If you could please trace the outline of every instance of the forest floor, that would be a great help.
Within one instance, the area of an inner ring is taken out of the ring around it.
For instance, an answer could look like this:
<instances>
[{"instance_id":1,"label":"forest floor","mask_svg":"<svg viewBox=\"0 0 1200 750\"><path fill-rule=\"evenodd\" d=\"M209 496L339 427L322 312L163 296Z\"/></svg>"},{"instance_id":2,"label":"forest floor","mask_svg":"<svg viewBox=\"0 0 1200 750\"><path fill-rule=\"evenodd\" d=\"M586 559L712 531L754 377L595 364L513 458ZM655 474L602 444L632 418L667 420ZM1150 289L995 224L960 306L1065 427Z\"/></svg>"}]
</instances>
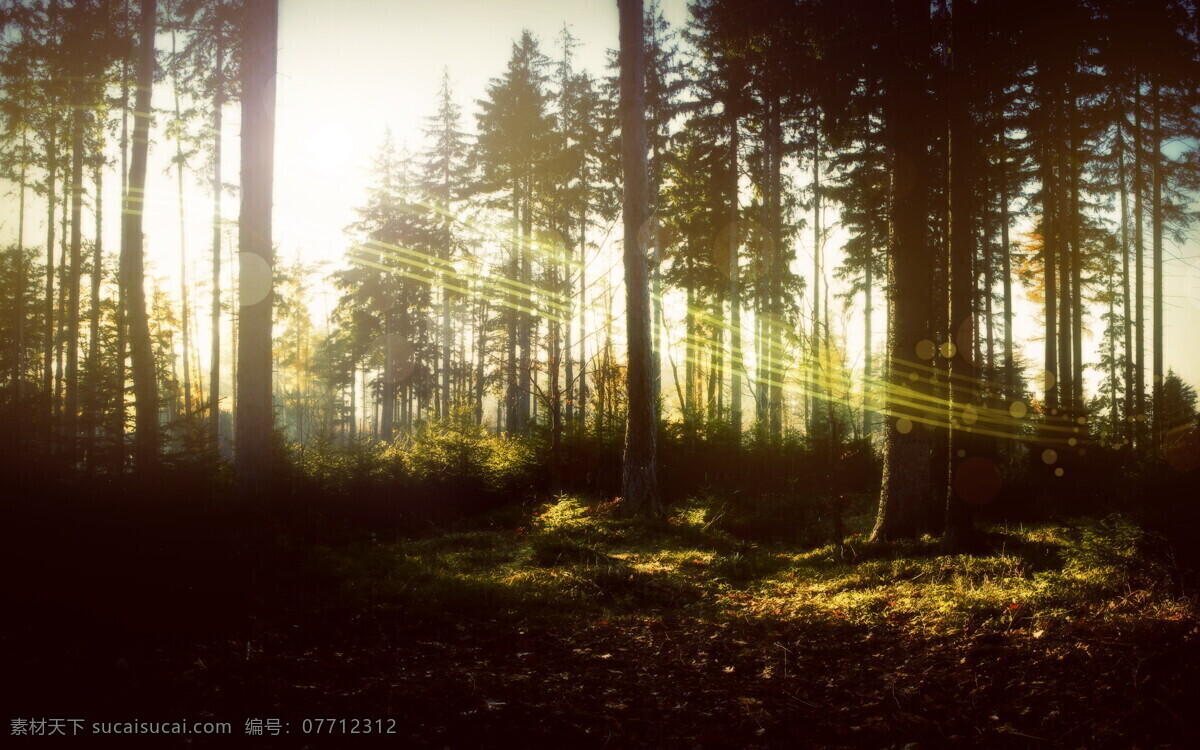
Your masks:
<instances>
[{"instance_id":1,"label":"forest floor","mask_svg":"<svg viewBox=\"0 0 1200 750\"><path fill-rule=\"evenodd\" d=\"M381 718L402 746L463 747L1098 747L1199 746L1200 638L1196 607L1167 548L1123 517L988 529L984 554L940 557L932 539L900 545L867 543L867 499L851 507L848 544L815 547L750 538L736 508L714 501L689 503L658 526L619 519L611 506L566 498L534 508L513 508L466 523L400 535L320 528L284 535L241 513L208 509L173 512L71 502L59 504L8 503L4 545L8 575L4 660L10 718L232 722L233 738L179 737L179 746L354 747L384 739L376 733L347 735L356 726L303 720ZM246 736L246 721L280 719L280 735ZM106 738L77 736L69 744L88 747ZM146 746L171 747L158 736Z\"/></svg>"}]
</instances>

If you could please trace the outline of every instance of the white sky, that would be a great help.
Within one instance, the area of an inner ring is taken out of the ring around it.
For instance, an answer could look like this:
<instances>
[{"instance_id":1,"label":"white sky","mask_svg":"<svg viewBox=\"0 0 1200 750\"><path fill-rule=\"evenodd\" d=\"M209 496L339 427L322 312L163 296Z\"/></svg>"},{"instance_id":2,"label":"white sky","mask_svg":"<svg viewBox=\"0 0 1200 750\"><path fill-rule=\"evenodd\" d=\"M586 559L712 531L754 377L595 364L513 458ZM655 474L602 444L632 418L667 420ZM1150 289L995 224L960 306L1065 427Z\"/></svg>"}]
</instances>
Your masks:
<instances>
[{"instance_id":1,"label":"white sky","mask_svg":"<svg viewBox=\"0 0 1200 750\"><path fill-rule=\"evenodd\" d=\"M348 243L343 229L355 219L354 207L362 203L371 158L389 127L398 143L420 148L423 118L433 112L443 68L449 69L454 93L463 109L465 130L474 131L475 100L483 96L489 79L503 73L513 42L526 27L539 38L544 53L555 59L559 33L565 21L582 45L576 49L576 66L602 75L608 48L617 46L617 13L615 0L512 1L446 0L439 2L381 2L377 0L281 0L274 234L284 260L328 261L331 268L343 265ZM1168 246L1166 265L1166 363L1194 384L1200 381L1200 232L1194 226L1184 247ZM150 161L146 229L150 273L165 280L178 296L180 238L175 176L164 174L174 147L161 133L168 116L160 114ZM211 200L196 178L188 176L185 203L190 278L208 278ZM119 178L115 170L106 176L106 247L119 248ZM235 107L226 110L225 181L236 182L239 113ZM16 236L16 193L13 187L0 197L0 243L9 244ZM30 201L25 243L44 243L44 204ZM201 360L207 360L207 297L193 299ZM856 311L845 321L851 360L861 360L861 311ZM811 273L811 233L804 232L798 240L796 270L807 278ZM665 0L662 7L669 22L678 27L687 17L685 0ZM1017 300L1027 322L1017 327L1018 341L1036 334L1030 310ZM876 352L880 351L884 328L884 306L881 298L876 304ZM171 106L170 83L154 89L156 108ZM830 270L840 259L837 248L842 238L835 232L827 249ZM226 219L237 219L237 199L231 196L223 202ZM159 49L169 49L169 37L159 36ZM824 221L836 221L836 210L830 210ZM319 308L313 315L319 323L325 316ZM1101 323L1089 321L1098 337ZM590 274L611 263L603 259ZM831 310L840 309L840 303L831 299ZM332 303L328 295L318 305Z\"/></svg>"}]
</instances>

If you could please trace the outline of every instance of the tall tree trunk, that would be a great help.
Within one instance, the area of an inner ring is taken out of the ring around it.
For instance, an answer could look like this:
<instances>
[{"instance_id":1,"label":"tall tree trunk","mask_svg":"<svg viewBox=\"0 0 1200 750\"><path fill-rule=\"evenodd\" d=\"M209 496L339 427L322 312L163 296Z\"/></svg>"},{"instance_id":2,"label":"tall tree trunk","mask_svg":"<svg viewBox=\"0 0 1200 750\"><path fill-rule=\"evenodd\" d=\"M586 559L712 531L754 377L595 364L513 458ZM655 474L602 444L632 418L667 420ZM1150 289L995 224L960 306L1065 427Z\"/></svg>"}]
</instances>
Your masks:
<instances>
[{"instance_id":1,"label":"tall tree trunk","mask_svg":"<svg viewBox=\"0 0 1200 750\"><path fill-rule=\"evenodd\" d=\"M369 404L368 371L367 365L365 361L360 371L360 398L362 417L364 423L361 428L361 432L370 434L373 439L375 434L374 427L374 406Z\"/></svg>"},{"instance_id":2,"label":"tall tree trunk","mask_svg":"<svg viewBox=\"0 0 1200 750\"><path fill-rule=\"evenodd\" d=\"M1127 124L1123 92L1119 92L1117 97L1119 104L1116 144L1118 151L1118 175L1121 218L1120 222L1122 302L1124 326L1124 398L1120 434L1126 442L1132 442L1133 438L1132 420L1134 416L1134 404L1133 391L1134 387L1133 322L1131 308L1129 226L1127 158L1125 151L1125 131Z\"/></svg>"},{"instance_id":3,"label":"tall tree trunk","mask_svg":"<svg viewBox=\"0 0 1200 750\"><path fill-rule=\"evenodd\" d=\"M730 144L730 170L728 271L730 318L730 418L734 433L740 439L743 418L742 405L742 371L743 367L739 246L739 186L740 178L739 155L740 127L737 115L727 103L729 114Z\"/></svg>"},{"instance_id":4,"label":"tall tree trunk","mask_svg":"<svg viewBox=\"0 0 1200 750\"><path fill-rule=\"evenodd\" d=\"M25 410L23 401L25 392L26 316L26 299L28 280L28 272L24 244L27 179L27 151L28 139L27 132L22 130L21 167L19 182L19 201L16 263L17 267L18 287L16 297L16 318L17 322L11 386L19 405L16 412L18 420L16 427L19 434L24 434L24 422Z\"/></svg>"},{"instance_id":5,"label":"tall tree trunk","mask_svg":"<svg viewBox=\"0 0 1200 750\"><path fill-rule=\"evenodd\" d=\"M1142 83L1139 76L1135 76L1134 105L1134 238L1135 338L1134 371L1135 422L1134 432L1138 447L1144 447L1146 413L1144 376L1145 371L1144 310L1144 240L1143 229L1144 209L1143 205L1144 185L1144 155L1141 94Z\"/></svg>"},{"instance_id":6,"label":"tall tree trunk","mask_svg":"<svg viewBox=\"0 0 1200 750\"><path fill-rule=\"evenodd\" d=\"M1009 198L1008 190L1009 178L1007 168L1008 158L1006 137L1003 128L998 136L1001 145L999 162L1001 241L1004 331L1004 358L1006 397L1010 399L1017 396L1016 370L1014 356L1012 294L1012 267L1011 260Z\"/></svg>"},{"instance_id":7,"label":"tall tree trunk","mask_svg":"<svg viewBox=\"0 0 1200 750\"><path fill-rule=\"evenodd\" d=\"M221 202L223 190L222 179L222 151L224 94L223 29L221 25L220 3L218 3L214 76L213 123L213 169L212 262L210 328L209 416L208 431L209 441L214 451L219 452L220 447L221 341L221 241L222 209Z\"/></svg>"},{"instance_id":8,"label":"tall tree trunk","mask_svg":"<svg viewBox=\"0 0 1200 750\"><path fill-rule=\"evenodd\" d=\"M54 254L56 225L55 218L57 195L56 183L58 158L55 123L52 117L48 129L46 150L47 172L47 211L46 274L43 367L43 390L47 398L48 414L47 427L51 429L51 440L53 435L52 427L55 420L53 367L54 359L55 284L54 280L55 264Z\"/></svg>"},{"instance_id":9,"label":"tall tree trunk","mask_svg":"<svg viewBox=\"0 0 1200 750\"><path fill-rule=\"evenodd\" d=\"M895 28L907 33L892 35L893 59L888 67L889 134L892 169L889 268L890 303L888 412L896 417L887 421L881 494L872 539L897 539L917 536L930 481L932 436L920 412L907 406L923 388L908 379L909 372L918 372L903 363L912 361L918 342L933 340L931 299L928 292L932 271L932 257L926 242L926 198L929 172L925 128L925 58L928 48L929 4L923 0L896 0Z\"/></svg>"},{"instance_id":10,"label":"tall tree trunk","mask_svg":"<svg viewBox=\"0 0 1200 750\"><path fill-rule=\"evenodd\" d=\"M685 325L685 387L682 406L684 421L688 428L689 435L693 429L696 417L696 406L695 402L696 390L696 359L697 355L696 346L696 299L694 287L689 281L686 285Z\"/></svg>"},{"instance_id":11,"label":"tall tree trunk","mask_svg":"<svg viewBox=\"0 0 1200 750\"><path fill-rule=\"evenodd\" d=\"M113 414L113 431L120 472L124 471L125 458L126 392L127 319L126 312L127 301L122 265L118 259L118 295L116 315L116 356L115 379L117 402ZM124 203L129 193L129 131L128 124L130 111L128 59L134 56L133 41L130 37L128 54L123 56L121 66L121 195ZM129 26L129 0L123 0L124 26ZM122 240L121 257L124 257L124 241ZM124 213L122 219L122 231L124 231Z\"/></svg>"},{"instance_id":12,"label":"tall tree trunk","mask_svg":"<svg viewBox=\"0 0 1200 750\"><path fill-rule=\"evenodd\" d=\"M1122 429L1121 411L1118 407L1118 376L1116 352L1116 336L1109 334L1108 339L1109 370L1108 375L1110 392L1109 393L1111 409L1110 414L1110 427L1113 439L1116 440ZM1115 288L1111 274L1107 282L1108 308L1108 318L1110 327L1115 319Z\"/></svg>"},{"instance_id":13,"label":"tall tree trunk","mask_svg":"<svg viewBox=\"0 0 1200 750\"><path fill-rule=\"evenodd\" d=\"M653 205L650 209L651 215L650 239L653 244L650 251L650 266L652 318L651 333L652 356L651 361L653 394L656 404L662 391L662 335L665 323L664 319L662 295L663 291L661 270L662 258L660 231L656 209ZM654 180L653 187L657 189L657 180ZM655 152L651 157L658 160Z\"/></svg>"},{"instance_id":14,"label":"tall tree trunk","mask_svg":"<svg viewBox=\"0 0 1200 750\"><path fill-rule=\"evenodd\" d=\"M768 175L770 204L769 213L770 291L767 322L768 326L769 373L768 406L769 434L772 440L778 441L782 436L784 370L782 344L783 279L783 251L781 205L783 137L782 133L780 96L777 92L772 95L772 112L769 122L769 136L771 143ZM819 151L819 146L815 146L815 151Z\"/></svg>"},{"instance_id":15,"label":"tall tree trunk","mask_svg":"<svg viewBox=\"0 0 1200 750\"><path fill-rule=\"evenodd\" d=\"M522 214L522 241L519 247L520 271L520 279L525 311L519 319L518 341L520 356L518 372L518 390L517 431L523 434L527 432L531 413L533 385L533 371L532 367L535 330L537 316L534 307L532 268L533 220L532 202L533 204L532 186L527 178L524 194L524 204Z\"/></svg>"},{"instance_id":16,"label":"tall tree trunk","mask_svg":"<svg viewBox=\"0 0 1200 750\"><path fill-rule=\"evenodd\" d=\"M57 121L54 112L49 112L46 139L47 230L46 251L46 275L43 368L43 389L47 399L47 424L49 442L53 445L53 426L55 422L55 406L53 396L54 322L54 279L55 215L57 195L56 188L56 179L58 172ZM58 0L51 0L48 13L49 31L52 43L56 43L56 35Z\"/></svg>"},{"instance_id":17,"label":"tall tree trunk","mask_svg":"<svg viewBox=\"0 0 1200 750\"><path fill-rule=\"evenodd\" d=\"M348 404L342 406L348 409L348 415L346 435L346 445L351 447L357 440L360 427L358 392L359 378L359 361L352 352L348 354L349 374L349 395Z\"/></svg>"},{"instance_id":18,"label":"tall tree trunk","mask_svg":"<svg viewBox=\"0 0 1200 750\"><path fill-rule=\"evenodd\" d=\"M815 438L821 433L822 410L817 404L823 389L824 368L820 358L821 314L822 264L820 182L820 158L817 133L814 125L813 165L812 174L813 198L813 273L812 296L813 301L812 328L810 342L809 389L806 397L811 403L810 413L812 422L808 425L810 437Z\"/></svg>"},{"instance_id":19,"label":"tall tree trunk","mask_svg":"<svg viewBox=\"0 0 1200 750\"><path fill-rule=\"evenodd\" d=\"M578 407L577 416L580 436L586 432L586 418L588 395L588 364L586 352L586 339L588 334L586 313L587 307L586 265L587 261L587 213L586 208L581 211L580 224L580 244L579 319L579 336L578 340L579 362ZM586 191L587 180L585 175L582 181Z\"/></svg>"},{"instance_id":20,"label":"tall tree trunk","mask_svg":"<svg viewBox=\"0 0 1200 750\"><path fill-rule=\"evenodd\" d=\"M755 400L755 432L761 438L765 438L767 429L767 393L769 364L767 350L768 341L766 333L767 326L765 289L760 287L756 292L753 304L754 314L754 351L756 363L756 376L753 383ZM766 270L761 253L755 262L757 279L766 279Z\"/></svg>"},{"instance_id":21,"label":"tall tree trunk","mask_svg":"<svg viewBox=\"0 0 1200 750\"><path fill-rule=\"evenodd\" d=\"M1163 435L1167 426L1164 421L1164 364L1163 341L1164 324L1163 317L1163 235L1164 229L1162 195L1163 178L1162 171L1162 108L1160 84L1156 81L1153 88L1152 101L1153 110L1152 141L1150 150L1152 183L1152 252L1153 316L1153 351L1152 404L1154 419L1151 445L1155 451L1161 450Z\"/></svg>"},{"instance_id":22,"label":"tall tree trunk","mask_svg":"<svg viewBox=\"0 0 1200 750\"><path fill-rule=\"evenodd\" d=\"M551 487L556 492L561 489L561 463L562 421L562 397L563 389L560 380L563 348L562 343L562 325L559 318L556 314L549 322L548 350L548 381L547 388L549 396L548 404L550 435ZM552 291L558 293L562 287L559 280L561 265L558 260L552 260Z\"/></svg>"},{"instance_id":23,"label":"tall tree trunk","mask_svg":"<svg viewBox=\"0 0 1200 750\"><path fill-rule=\"evenodd\" d=\"M951 53L948 156L949 184L949 236L950 246L948 271L949 295L948 341L951 349L947 386L948 402L949 449L945 515L942 540L943 552L954 553L966 551L970 547L973 534L968 499L961 495L955 477L960 468L975 452L969 433L971 402L976 389L977 375L972 355L972 339L977 338L974 329L973 303L976 296L974 265L976 227L972 199L976 176L974 172L974 137L969 106L967 74L965 67L962 11L956 6L951 25Z\"/></svg>"},{"instance_id":24,"label":"tall tree trunk","mask_svg":"<svg viewBox=\"0 0 1200 750\"><path fill-rule=\"evenodd\" d=\"M927 533L940 536L945 528L947 498L951 483L948 473L950 462L950 426L948 422L949 410L943 405L949 402L951 346L956 348L956 337L950 325L950 270L951 242L950 177L949 169L934 166L934 148L931 143L929 151L930 200L934 205L932 221L929 225L930 237L928 244L932 257L932 274L926 288L932 303L930 328L934 333L940 354L931 360L928 415L933 422L930 426L932 449L930 460L929 490L923 518ZM942 119L940 130L947 145L949 141L949 122L943 111L938 112Z\"/></svg>"},{"instance_id":25,"label":"tall tree trunk","mask_svg":"<svg viewBox=\"0 0 1200 750\"><path fill-rule=\"evenodd\" d=\"M876 235L874 222L868 222L867 247L867 261L864 273L864 376L862 433L864 440L870 443L877 412L874 395L875 384L873 334L874 296L874 258L880 238ZM887 209L882 208L875 202L876 192L868 192L871 214ZM875 143L875 133L870 128L870 116L867 120L871 142Z\"/></svg>"},{"instance_id":26,"label":"tall tree trunk","mask_svg":"<svg viewBox=\"0 0 1200 750\"><path fill-rule=\"evenodd\" d=\"M184 187L183 129L177 76L172 77L176 125L179 129L176 140L176 162L180 241L180 281L181 303L181 325L183 370L184 412L185 416L190 417L192 412L191 345L189 291L187 279L186 233ZM173 28L171 36L172 56L176 55L176 33Z\"/></svg>"},{"instance_id":27,"label":"tall tree trunk","mask_svg":"<svg viewBox=\"0 0 1200 750\"><path fill-rule=\"evenodd\" d=\"M450 271L443 271L443 282L441 302L441 337L442 341L441 362L441 393L440 408L443 419L449 418L451 407L451 368L454 340L451 323L451 296L445 285L449 282ZM449 263L449 249L447 248L446 255L447 263Z\"/></svg>"},{"instance_id":28,"label":"tall tree trunk","mask_svg":"<svg viewBox=\"0 0 1200 750\"><path fill-rule=\"evenodd\" d=\"M129 333L136 414L136 464L138 471L143 472L151 467L157 459L159 426L156 372L148 318L145 288L142 225L145 206L147 160L152 113L151 94L155 66L154 45L157 0L143 0L140 23L137 86L135 100L133 144L122 225L121 275Z\"/></svg>"},{"instance_id":29,"label":"tall tree trunk","mask_svg":"<svg viewBox=\"0 0 1200 750\"><path fill-rule=\"evenodd\" d=\"M236 406L238 399L238 351L240 311L238 307L233 304L232 300L240 300L240 292L239 279L240 269L231 239L227 234L225 241L228 248L226 263L229 273L227 280L231 295L230 328L231 339L229 345L231 356L230 369L233 374L231 381L231 402L235 407L231 411L232 424L231 429L235 440L236 436L237 413Z\"/></svg>"},{"instance_id":30,"label":"tall tree trunk","mask_svg":"<svg viewBox=\"0 0 1200 750\"><path fill-rule=\"evenodd\" d=\"M869 441L872 431L874 409L872 405L873 383L872 319L874 310L873 303L873 258L874 248L872 235L868 250L867 264L865 268L864 281L864 388L863 396L864 404L862 423L862 430L863 438Z\"/></svg>"},{"instance_id":31,"label":"tall tree trunk","mask_svg":"<svg viewBox=\"0 0 1200 750\"><path fill-rule=\"evenodd\" d=\"M1056 372L1059 405L1065 415L1070 415L1075 406L1073 399L1074 388L1073 377L1073 336L1071 296L1073 256L1075 252L1071 229L1074 224L1073 203L1071 197L1070 141L1067 136L1069 115L1067 111L1068 95L1054 98L1058 110L1058 118L1052 132L1053 136L1058 196L1057 236L1058 260L1057 278L1059 286L1057 308L1059 316L1058 329L1058 366Z\"/></svg>"},{"instance_id":32,"label":"tall tree trunk","mask_svg":"<svg viewBox=\"0 0 1200 750\"><path fill-rule=\"evenodd\" d=\"M724 346L724 327L719 324L723 318L724 310L721 295L717 293L714 297L709 314L714 324L711 327L711 336L709 340L710 358L710 367L707 392L708 418L710 422L720 419L724 412L723 396Z\"/></svg>"},{"instance_id":33,"label":"tall tree trunk","mask_svg":"<svg viewBox=\"0 0 1200 750\"><path fill-rule=\"evenodd\" d=\"M1084 250L1082 244L1080 201L1079 153L1080 149L1077 122L1078 116L1077 107L1078 97L1072 92L1066 102L1067 110L1068 171L1070 182L1070 237L1071 251L1070 255L1071 295L1069 300L1064 300L1064 304L1069 304L1071 311L1071 398L1076 417L1083 412L1086 403L1083 396L1082 323L1082 267L1084 260Z\"/></svg>"},{"instance_id":34,"label":"tall tree trunk","mask_svg":"<svg viewBox=\"0 0 1200 750\"><path fill-rule=\"evenodd\" d=\"M510 297L514 303L506 312L507 332L507 355L505 385L505 420L504 429L510 433L515 433L519 427L518 411L520 401L518 395L518 355L517 357L520 296L510 293ZM520 235L521 221L519 181L515 181L512 189L513 213L512 246L510 263L512 280L520 281L521 239Z\"/></svg>"},{"instance_id":35,"label":"tall tree trunk","mask_svg":"<svg viewBox=\"0 0 1200 750\"><path fill-rule=\"evenodd\" d=\"M80 286L82 278L82 222L84 142L85 113L82 82L76 80L74 98L75 106L72 118L71 215L70 265L67 277L67 351L64 426L65 456L73 463L77 459L79 402L79 368Z\"/></svg>"},{"instance_id":36,"label":"tall tree trunk","mask_svg":"<svg viewBox=\"0 0 1200 750\"><path fill-rule=\"evenodd\" d=\"M652 314L647 283L647 262L639 231L644 222L648 203L644 88L643 0L618 0L620 24L620 97L622 170L624 179L624 254L628 359L627 384L629 401L623 475L623 495L626 512L656 516L661 512L656 467L656 420L650 328Z\"/></svg>"},{"instance_id":37,"label":"tall tree trunk","mask_svg":"<svg viewBox=\"0 0 1200 750\"><path fill-rule=\"evenodd\" d=\"M278 0L258 0L245 4L243 25L241 187L242 191L240 219L241 292L236 436L235 476L242 490L249 497L261 496L271 489L270 460L273 422L272 405L272 316L273 294L270 275L266 280L248 278L248 272L273 274L272 224ZM266 292L261 299L248 299L245 288L255 282L266 283ZM259 258L258 268L254 268L245 260Z\"/></svg>"},{"instance_id":38,"label":"tall tree trunk","mask_svg":"<svg viewBox=\"0 0 1200 750\"><path fill-rule=\"evenodd\" d=\"M392 440L395 430L395 409L397 397L397 386L394 376L397 368L396 353L393 349L394 334L393 317L393 312L389 310L384 313L384 357L382 375L382 401L380 427L382 438L385 442Z\"/></svg>"},{"instance_id":39,"label":"tall tree trunk","mask_svg":"<svg viewBox=\"0 0 1200 750\"><path fill-rule=\"evenodd\" d=\"M570 260L573 254L569 246L564 249L567 260L565 264L565 296L567 307L564 313L566 317L565 324L563 350L564 354L566 403L564 419L567 429L573 429L575 424L575 404L576 394L574 348L573 334L575 321L574 316L574 284L572 280L571 264ZM564 236L570 238L569 222Z\"/></svg>"},{"instance_id":40,"label":"tall tree trunk","mask_svg":"<svg viewBox=\"0 0 1200 750\"><path fill-rule=\"evenodd\" d=\"M990 209L990 199L992 195L988 186L986 170L983 175L985 186L981 208L983 224L983 253L984 275L983 302L983 317L985 325L986 362L986 371L989 384L986 390L990 390L990 382L995 376L995 347L993 314L994 294L994 256L993 249L994 227L994 214Z\"/></svg>"},{"instance_id":41,"label":"tall tree trunk","mask_svg":"<svg viewBox=\"0 0 1200 750\"><path fill-rule=\"evenodd\" d=\"M1083 357L1083 340L1082 269L1085 257L1080 228L1081 215L1080 210L1080 194L1078 168L1077 164L1072 164L1071 215L1071 244L1072 250L1070 255L1071 295L1069 302L1071 308L1072 344L1072 369L1071 374L1072 400L1077 418L1086 406L1083 377L1084 368Z\"/></svg>"},{"instance_id":42,"label":"tall tree trunk","mask_svg":"<svg viewBox=\"0 0 1200 750\"><path fill-rule=\"evenodd\" d=\"M487 303L481 294L479 300L476 350L475 401L476 423L481 426L484 422L484 412L485 382ZM498 419L496 427L498 432L501 426Z\"/></svg>"},{"instance_id":43,"label":"tall tree trunk","mask_svg":"<svg viewBox=\"0 0 1200 750\"><path fill-rule=\"evenodd\" d=\"M1067 202L1069 213L1067 228L1070 251L1067 255L1067 263L1063 274L1069 274L1069 294L1063 294L1063 309L1069 310L1070 334L1069 372L1070 394L1070 416L1074 419L1084 408L1084 364L1082 360L1084 329L1082 322L1082 276L1080 270L1084 257L1079 228L1079 140L1075 125L1077 98L1070 89L1063 102L1066 130L1063 140L1067 147L1062 153L1066 156L1067 192Z\"/></svg>"},{"instance_id":44,"label":"tall tree trunk","mask_svg":"<svg viewBox=\"0 0 1200 750\"><path fill-rule=\"evenodd\" d=\"M1058 260L1058 217L1057 196L1058 184L1055 172L1054 156L1048 144L1044 143L1039 166L1042 185L1042 217L1045 321L1044 369L1046 373L1044 380L1044 399L1047 411L1052 412L1057 409L1059 392L1054 373L1058 370L1057 301L1058 289L1056 275ZM1044 105L1046 121L1042 126L1048 129L1054 127L1049 103ZM1044 95L1050 97L1048 86L1043 84Z\"/></svg>"},{"instance_id":45,"label":"tall tree trunk","mask_svg":"<svg viewBox=\"0 0 1200 750\"><path fill-rule=\"evenodd\" d=\"M68 312L67 312L69 289L71 279L70 250L68 238L68 210L71 204L71 181L69 173L62 183L60 226L60 243L58 269L58 284L56 326L57 331L55 346L55 385L56 427L58 431L56 437L56 447L62 450L66 441L64 398L65 382L64 359L67 337Z\"/></svg>"},{"instance_id":46,"label":"tall tree trunk","mask_svg":"<svg viewBox=\"0 0 1200 750\"><path fill-rule=\"evenodd\" d=\"M99 402L101 383L99 376L100 349L99 342L100 333L101 303L100 294L103 275L103 176L105 164L103 158L103 129L99 128L100 140L97 150L101 156L97 160L94 171L95 194L94 211L95 219L89 313L89 344L87 356L87 402L84 408L87 468L90 473L94 469L95 459Z\"/></svg>"}]
</instances>

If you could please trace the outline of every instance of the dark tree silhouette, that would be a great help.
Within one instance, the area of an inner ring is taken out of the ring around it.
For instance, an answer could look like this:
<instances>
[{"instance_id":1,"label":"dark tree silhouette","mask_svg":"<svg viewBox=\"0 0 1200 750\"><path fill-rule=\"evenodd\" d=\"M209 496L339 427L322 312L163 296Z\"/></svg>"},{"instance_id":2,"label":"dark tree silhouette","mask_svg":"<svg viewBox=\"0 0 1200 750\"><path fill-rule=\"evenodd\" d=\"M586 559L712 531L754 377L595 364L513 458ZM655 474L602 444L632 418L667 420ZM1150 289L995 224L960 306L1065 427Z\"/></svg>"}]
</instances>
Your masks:
<instances>
[{"instance_id":1,"label":"dark tree silhouette","mask_svg":"<svg viewBox=\"0 0 1200 750\"><path fill-rule=\"evenodd\" d=\"M273 427L272 392L272 322L274 255L272 228L276 65L278 17L278 0L245 3L243 24L241 184L242 196L240 219L240 332L238 343L235 474L242 492L255 498L271 488L271 451Z\"/></svg>"},{"instance_id":2,"label":"dark tree silhouette","mask_svg":"<svg viewBox=\"0 0 1200 750\"><path fill-rule=\"evenodd\" d=\"M622 489L626 513L656 516L661 510L658 489L656 457L656 435L657 423L653 381L650 302L647 273L646 232L648 174L644 95L644 57L643 4L641 0L619 0L621 69L620 96L622 143L624 253L628 355L627 386L629 400Z\"/></svg>"},{"instance_id":3,"label":"dark tree silhouette","mask_svg":"<svg viewBox=\"0 0 1200 750\"><path fill-rule=\"evenodd\" d=\"M128 328L136 413L135 445L138 471L146 471L157 461L159 436L158 390L144 283L143 214L146 204L146 172L152 114L151 95L155 69L155 37L157 0L143 0L139 28L139 52L137 64L137 92L134 99L135 124L122 224L121 276L125 314Z\"/></svg>"}]
</instances>

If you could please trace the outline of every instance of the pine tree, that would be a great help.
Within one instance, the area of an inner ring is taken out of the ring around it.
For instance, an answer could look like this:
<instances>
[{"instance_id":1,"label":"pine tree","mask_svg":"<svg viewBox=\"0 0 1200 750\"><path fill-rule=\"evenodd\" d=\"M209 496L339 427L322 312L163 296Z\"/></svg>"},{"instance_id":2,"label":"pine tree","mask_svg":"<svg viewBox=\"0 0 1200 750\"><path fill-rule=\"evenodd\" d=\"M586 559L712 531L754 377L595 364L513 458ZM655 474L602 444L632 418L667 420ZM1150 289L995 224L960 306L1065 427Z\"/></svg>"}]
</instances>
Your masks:
<instances>
[{"instance_id":1,"label":"pine tree","mask_svg":"<svg viewBox=\"0 0 1200 750\"><path fill-rule=\"evenodd\" d=\"M486 99L479 102L481 110L477 115L479 132L473 157L481 172L480 193L504 193L503 201L512 211L512 235L508 276L508 357L505 399L505 428L512 433L525 432L530 414L530 397L532 389L532 343L535 324L535 303L532 264L533 211L553 123L548 112L545 69L548 63L531 34L527 30L514 45L505 75L491 81Z\"/></svg>"},{"instance_id":2,"label":"pine tree","mask_svg":"<svg viewBox=\"0 0 1200 750\"><path fill-rule=\"evenodd\" d=\"M461 250L461 239L457 236L458 208L467 189L468 174L466 134L461 130L461 112L452 95L448 71L444 71L438 96L437 113L427 119L425 134L429 145L423 156L423 184L432 215L432 232L436 235L437 253L440 268L441 322L439 347L442 355L439 389L438 414L444 418L449 418L452 401L451 382L453 344L452 311L458 279L451 263Z\"/></svg>"}]
</instances>

